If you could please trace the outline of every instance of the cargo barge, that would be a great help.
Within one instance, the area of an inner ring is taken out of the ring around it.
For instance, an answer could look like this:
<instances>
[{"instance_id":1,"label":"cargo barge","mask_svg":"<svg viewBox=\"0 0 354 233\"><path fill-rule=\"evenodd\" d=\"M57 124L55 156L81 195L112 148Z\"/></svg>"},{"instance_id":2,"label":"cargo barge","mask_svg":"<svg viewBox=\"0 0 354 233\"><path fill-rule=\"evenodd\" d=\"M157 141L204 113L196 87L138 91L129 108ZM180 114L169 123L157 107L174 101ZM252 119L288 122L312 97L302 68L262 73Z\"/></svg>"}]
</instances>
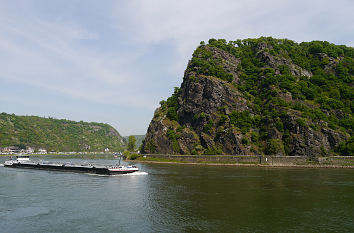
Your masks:
<instances>
[{"instance_id":1,"label":"cargo barge","mask_svg":"<svg viewBox=\"0 0 354 233\"><path fill-rule=\"evenodd\" d=\"M7 167L15 168L38 169L43 170L66 171L73 172L90 173L106 175L124 174L133 173L140 170L135 166L130 165L126 166L121 166L120 163L116 165L110 166L106 166L91 164L85 164L79 165L81 164L64 163L42 162L33 162L29 160L29 156L17 156L16 159L12 159L5 161L4 166Z\"/></svg>"}]
</instances>

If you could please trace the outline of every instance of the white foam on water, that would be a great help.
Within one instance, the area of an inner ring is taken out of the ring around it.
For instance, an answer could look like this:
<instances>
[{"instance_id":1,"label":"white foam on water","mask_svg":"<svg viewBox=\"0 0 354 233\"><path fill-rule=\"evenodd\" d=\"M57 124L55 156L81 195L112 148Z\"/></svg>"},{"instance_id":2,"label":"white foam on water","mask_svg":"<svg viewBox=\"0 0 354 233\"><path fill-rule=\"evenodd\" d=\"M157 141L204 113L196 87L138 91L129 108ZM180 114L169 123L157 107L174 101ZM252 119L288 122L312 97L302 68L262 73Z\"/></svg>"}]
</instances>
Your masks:
<instances>
[{"instance_id":1,"label":"white foam on water","mask_svg":"<svg viewBox=\"0 0 354 233\"><path fill-rule=\"evenodd\" d=\"M0 167L4 167L4 164L0 164Z\"/></svg>"},{"instance_id":2,"label":"white foam on water","mask_svg":"<svg viewBox=\"0 0 354 233\"><path fill-rule=\"evenodd\" d=\"M120 174L110 175L102 174L86 173L88 175L96 176L111 177L127 176L137 176L148 175L148 173L146 172L132 172L134 173Z\"/></svg>"},{"instance_id":3,"label":"white foam on water","mask_svg":"<svg viewBox=\"0 0 354 233\"><path fill-rule=\"evenodd\" d=\"M146 172L133 172L135 173L131 173L116 175L112 175L115 176L137 176L144 175L148 175L148 173Z\"/></svg>"},{"instance_id":4,"label":"white foam on water","mask_svg":"<svg viewBox=\"0 0 354 233\"><path fill-rule=\"evenodd\" d=\"M82 173L84 174L92 176L98 176L107 177L111 175L108 175L102 174L88 173Z\"/></svg>"}]
</instances>

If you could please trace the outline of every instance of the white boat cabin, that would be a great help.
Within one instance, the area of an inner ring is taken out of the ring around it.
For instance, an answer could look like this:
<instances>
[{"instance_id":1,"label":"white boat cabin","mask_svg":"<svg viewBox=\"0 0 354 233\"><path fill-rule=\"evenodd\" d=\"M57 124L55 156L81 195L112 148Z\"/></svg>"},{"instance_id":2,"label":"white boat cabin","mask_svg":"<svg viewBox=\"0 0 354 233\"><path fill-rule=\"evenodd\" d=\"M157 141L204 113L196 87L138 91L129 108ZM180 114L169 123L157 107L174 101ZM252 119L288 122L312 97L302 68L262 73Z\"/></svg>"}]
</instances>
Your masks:
<instances>
[{"instance_id":1,"label":"white boat cabin","mask_svg":"<svg viewBox=\"0 0 354 233\"><path fill-rule=\"evenodd\" d=\"M29 156L25 155L18 155L20 156L16 156L16 160L19 161L29 161Z\"/></svg>"}]
</instances>

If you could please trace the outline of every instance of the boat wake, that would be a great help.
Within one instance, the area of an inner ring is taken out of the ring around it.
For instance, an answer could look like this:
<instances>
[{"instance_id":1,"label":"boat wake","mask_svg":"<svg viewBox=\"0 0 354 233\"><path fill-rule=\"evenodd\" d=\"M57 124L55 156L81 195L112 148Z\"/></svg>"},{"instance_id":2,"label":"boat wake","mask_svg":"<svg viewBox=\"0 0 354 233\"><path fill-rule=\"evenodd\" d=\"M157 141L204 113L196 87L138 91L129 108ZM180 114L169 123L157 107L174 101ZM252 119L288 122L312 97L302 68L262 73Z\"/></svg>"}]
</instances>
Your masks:
<instances>
[{"instance_id":1,"label":"boat wake","mask_svg":"<svg viewBox=\"0 0 354 233\"><path fill-rule=\"evenodd\" d=\"M148 173L146 172L135 172L133 173L124 174L118 175L112 175L115 176L135 176L148 175Z\"/></svg>"},{"instance_id":2,"label":"boat wake","mask_svg":"<svg viewBox=\"0 0 354 233\"><path fill-rule=\"evenodd\" d=\"M98 176L113 177L128 176L141 176L148 175L148 173L146 172L133 172L135 173L121 174L108 175L102 174L98 174L86 173L87 175Z\"/></svg>"},{"instance_id":3,"label":"boat wake","mask_svg":"<svg viewBox=\"0 0 354 233\"><path fill-rule=\"evenodd\" d=\"M4 164L0 164L0 167L4 167Z\"/></svg>"}]
</instances>

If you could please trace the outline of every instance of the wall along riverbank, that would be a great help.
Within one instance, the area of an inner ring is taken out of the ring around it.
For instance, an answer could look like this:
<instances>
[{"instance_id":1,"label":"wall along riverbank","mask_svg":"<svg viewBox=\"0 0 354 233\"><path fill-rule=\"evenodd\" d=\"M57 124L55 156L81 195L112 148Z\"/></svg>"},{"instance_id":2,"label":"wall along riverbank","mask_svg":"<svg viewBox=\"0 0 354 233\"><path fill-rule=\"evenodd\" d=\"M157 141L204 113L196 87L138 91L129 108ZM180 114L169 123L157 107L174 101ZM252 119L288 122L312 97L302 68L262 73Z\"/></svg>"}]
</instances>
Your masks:
<instances>
[{"instance_id":1,"label":"wall along riverbank","mask_svg":"<svg viewBox=\"0 0 354 233\"><path fill-rule=\"evenodd\" d=\"M222 165L235 165L258 166L268 166L281 167L279 166L294 167L298 166L301 167L310 167L347 168L354 168L354 156L342 156L320 157L312 158L301 156L268 156L246 155L174 155L152 154L146 154L138 157L134 160L129 161L135 161L157 163L172 163L195 164Z\"/></svg>"}]
</instances>

